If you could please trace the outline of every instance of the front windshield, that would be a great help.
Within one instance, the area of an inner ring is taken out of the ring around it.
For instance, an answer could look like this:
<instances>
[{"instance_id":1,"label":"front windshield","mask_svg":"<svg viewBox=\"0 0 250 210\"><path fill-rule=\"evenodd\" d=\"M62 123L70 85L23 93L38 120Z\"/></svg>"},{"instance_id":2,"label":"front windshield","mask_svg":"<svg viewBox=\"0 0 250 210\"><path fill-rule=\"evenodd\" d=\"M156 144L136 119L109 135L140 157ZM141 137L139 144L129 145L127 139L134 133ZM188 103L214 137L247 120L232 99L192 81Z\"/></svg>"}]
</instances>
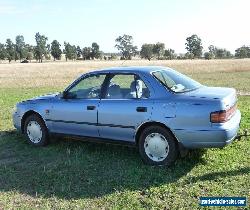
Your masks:
<instances>
[{"instance_id":1,"label":"front windshield","mask_svg":"<svg viewBox=\"0 0 250 210\"><path fill-rule=\"evenodd\" d=\"M173 70L169 70L168 69L164 70L160 70L152 73L155 78L159 81L166 87L174 92L179 93L181 93L194 90L200 87L201 85L201 84L184 75Z\"/></svg>"}]
</instances>

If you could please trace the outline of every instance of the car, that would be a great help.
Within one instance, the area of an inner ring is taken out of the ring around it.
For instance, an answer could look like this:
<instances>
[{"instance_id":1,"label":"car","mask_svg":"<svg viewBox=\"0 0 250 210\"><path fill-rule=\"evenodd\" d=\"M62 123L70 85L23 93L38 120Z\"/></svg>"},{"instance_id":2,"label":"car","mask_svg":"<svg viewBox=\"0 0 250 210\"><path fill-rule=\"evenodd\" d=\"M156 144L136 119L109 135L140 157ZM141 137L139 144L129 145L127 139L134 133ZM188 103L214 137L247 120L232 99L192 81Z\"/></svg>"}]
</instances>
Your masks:
<instances>
[{"instance_id":1,"label":"car","mask_svg":"<svg viewBox=\"0 0 250 210\"><path fill-rule=\"evenodd\" d=\"M189 149L202 148L220 148L232 142L236 137L240 124L241 114L237 107L237 99L236 90L232 88L212 87L205 86L170 68L155 66L148 66L144 67L115 67L92 71L82 75L77 79L62 92L38 97L21 102L17 104L13 113L13 121L16 128L26 135L28 142L35 146L46 146L54 135L58 135L78 137L91 141L114 142L122 142L137 146L143 161L150 165L164 165L168 166L174 163L180 153Z\"/></svg>"}]
</instances>

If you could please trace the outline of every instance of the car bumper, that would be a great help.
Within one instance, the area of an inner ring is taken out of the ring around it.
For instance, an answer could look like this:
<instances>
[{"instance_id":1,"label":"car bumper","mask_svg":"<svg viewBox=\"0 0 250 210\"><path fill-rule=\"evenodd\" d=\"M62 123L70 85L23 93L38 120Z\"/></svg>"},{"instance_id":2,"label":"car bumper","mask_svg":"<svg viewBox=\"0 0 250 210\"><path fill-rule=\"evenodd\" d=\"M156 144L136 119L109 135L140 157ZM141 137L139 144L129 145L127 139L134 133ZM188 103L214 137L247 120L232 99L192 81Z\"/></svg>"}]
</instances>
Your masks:
<instances>
[{"instance_id":1,"label":"car bumper","mask_svg":"<svg viewBox=\"0 0 250 210\"><path fill-rule=\"evenodd\" d=\"M234 140L237 135L239 129L241 117L241 114L239 110L237 110L236 113L228 122L219 124L213 124L210 129L196 130L185 130L179 131L175 133L177 138L184 147L189 148L220 148L225 146L229 144Z\"/></svg>"},{"instance_id":2,"label":"car bumper","mask_svg":"<svg viewBox=\"0 0 250 210\"><path fill-rule=\"evenodd\" d=\"M21 116L16 112L14 112L12 116L13 120L13 124L14 126L17 130L21 130Z\"/></svg>"}]
</instances>

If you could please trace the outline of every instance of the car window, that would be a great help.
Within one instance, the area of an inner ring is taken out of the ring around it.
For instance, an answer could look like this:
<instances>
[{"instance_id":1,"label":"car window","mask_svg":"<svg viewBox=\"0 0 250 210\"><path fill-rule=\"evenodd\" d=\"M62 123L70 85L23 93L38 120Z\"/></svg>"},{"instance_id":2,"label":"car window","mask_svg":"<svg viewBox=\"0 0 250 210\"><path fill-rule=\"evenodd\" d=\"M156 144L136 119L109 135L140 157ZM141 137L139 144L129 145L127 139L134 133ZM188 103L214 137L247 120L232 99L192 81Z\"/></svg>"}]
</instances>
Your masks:
<instances>
[{"instance_id":1,"label":"car window","mask_svg":"<svg viewBox=\"0 0 250 210\"><path fill-rule=\"evenodd\" d=\"M116 74L118 75L113 75L111 79L110 80L107 90L106 98L115 99L125 99L144 98L148 98L149 96L149 91L145 84L137 75L129 74Z\"/></svg>"},{"instance_id":2,"label":"car window","mask_svg":"<svg viewBox=\"0 0 250 210\"><path fill-rule=\"evenodd\" d=\"M79 82L73 87L68 91L68 94L69 98L78 99L84 99L89 98L87 99L99 98L101 93L101 88L103 83L106 76L107 75L92 75L94 76L90 76L83 79Z\"/></svg>"},{"instance_id":3,"label":"car window","mask_svg":"<svg viewBox=\"0 0 250 210\"><path fill-rule=\"evenodd\" d=\"M200 87L201 85L201 84L184 75L173 70L161 70L152 73L155 78L159 81L160 81L162 85L163 85L172 91L178 93L178 92L180 93L194 90Z\"/></svg>"}]
</instances>

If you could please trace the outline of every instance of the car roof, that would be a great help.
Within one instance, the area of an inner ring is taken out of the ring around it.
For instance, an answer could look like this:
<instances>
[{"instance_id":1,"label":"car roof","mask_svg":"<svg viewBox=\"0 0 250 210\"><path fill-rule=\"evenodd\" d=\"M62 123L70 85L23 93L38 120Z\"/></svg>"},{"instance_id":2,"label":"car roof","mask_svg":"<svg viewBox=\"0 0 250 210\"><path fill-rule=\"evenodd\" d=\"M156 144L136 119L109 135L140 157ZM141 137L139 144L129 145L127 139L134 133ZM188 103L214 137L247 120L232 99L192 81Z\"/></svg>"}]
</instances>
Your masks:
<instances>
[{"instance_id":1,"label":"car roof","mask_svg":"<svg viewBox=\"0 0 250 210\"><path fill-rule=\"evenodd\" d=\"M144 73L148 73L159 70L166 69L170 70L171 69L167 67L157 66L128 66L126 67L113 67L107 68L96 70L91 71L90 73L111 73L109 72L116 73L139 73L143 72Z\"/></svg>"}]
</instances>

